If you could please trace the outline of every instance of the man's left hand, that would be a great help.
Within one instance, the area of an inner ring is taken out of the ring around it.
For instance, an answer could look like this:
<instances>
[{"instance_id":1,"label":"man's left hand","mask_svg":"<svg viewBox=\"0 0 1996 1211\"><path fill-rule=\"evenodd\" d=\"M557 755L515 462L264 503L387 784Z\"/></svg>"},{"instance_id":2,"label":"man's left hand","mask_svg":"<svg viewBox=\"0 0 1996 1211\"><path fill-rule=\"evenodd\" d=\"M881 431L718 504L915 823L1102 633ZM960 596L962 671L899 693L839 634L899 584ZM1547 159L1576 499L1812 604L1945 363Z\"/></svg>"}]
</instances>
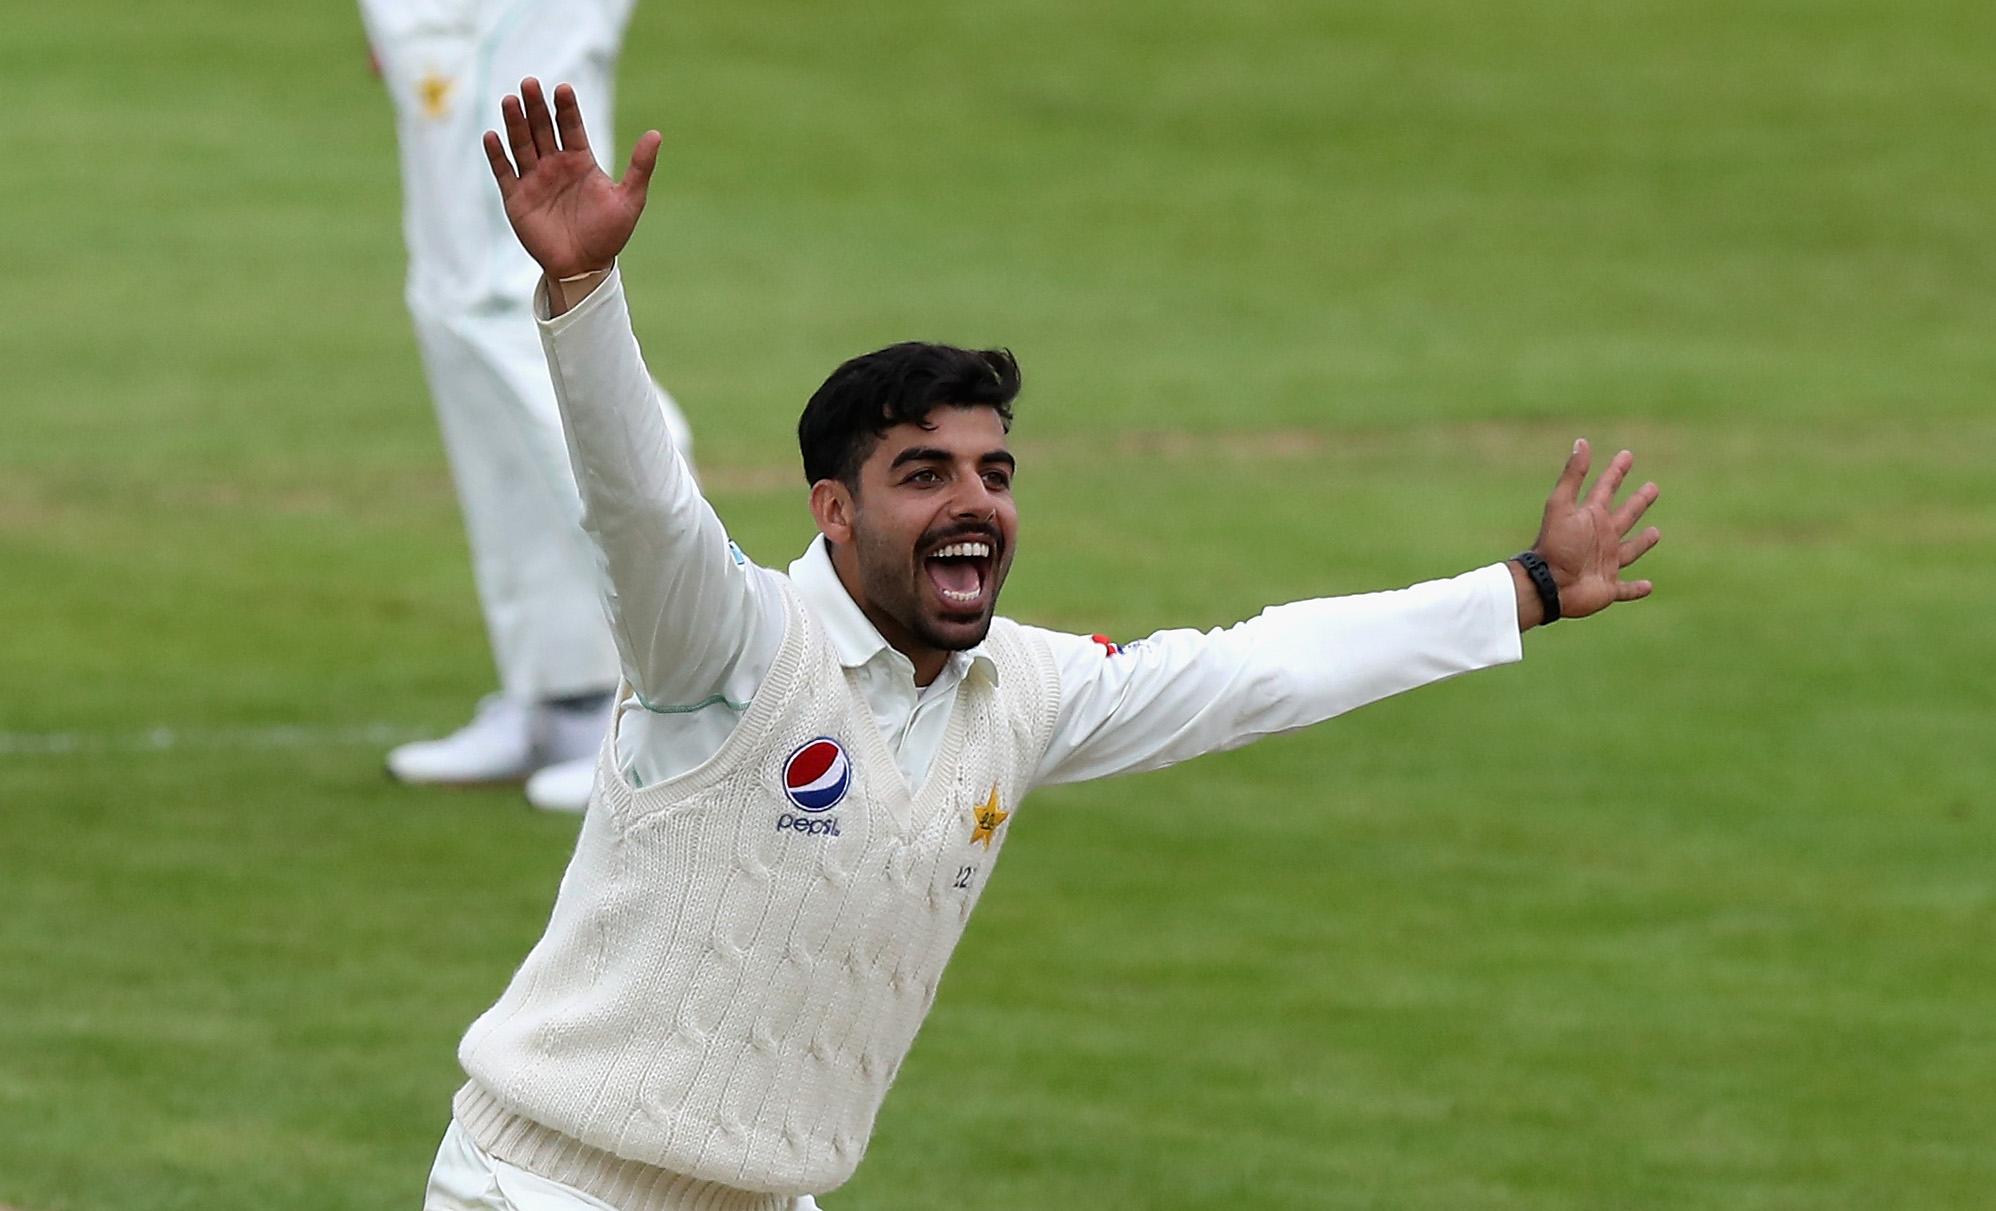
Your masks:
<instances>
[{"instance_id":1,"label":"man's left hand","mask_svg":"<svg viewBox=\"0 0 1996 1211\"><path fill-rule=\"evenodd\" d=\"M1617 506L1614 499L1635 461L1630 450L1619 451L1583 497L1591 455L1588 441L1577 440L1544 510L1541 528L1531 548L1544 560L1559 589L1560 616L1564 618L1586 617L1614 604L1648 597L1653 587L1649 580L1624 580L1621 574L1659 542L1660 532L1653 526L1628 536L1660 493L1656 484L1648 481ZM1543 620L1527 578L1520 595L1520 624L1527 627Z\"/></svg>"}]
</instances>

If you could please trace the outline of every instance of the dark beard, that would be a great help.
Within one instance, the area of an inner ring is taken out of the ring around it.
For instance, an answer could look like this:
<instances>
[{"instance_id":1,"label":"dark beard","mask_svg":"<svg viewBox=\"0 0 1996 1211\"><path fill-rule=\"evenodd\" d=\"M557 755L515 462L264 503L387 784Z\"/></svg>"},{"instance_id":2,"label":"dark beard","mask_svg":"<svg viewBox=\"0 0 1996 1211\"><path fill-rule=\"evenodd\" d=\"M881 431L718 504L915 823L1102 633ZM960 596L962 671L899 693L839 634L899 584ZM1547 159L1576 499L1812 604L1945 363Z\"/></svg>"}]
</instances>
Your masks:
<instances>
[{"instance_id":1,"label":"dark beard","mask_svg":"<svg viewBox=\"0 0 1996 1211\"><path fill-rule=\"evenodd\" d=\"M965 638L941 636L931 629L928 618L918 616L914 621L914 626L906 628L925 646L938 650L949 651L964 651L981 644L988 635L993 619L993 614L986 614L975 630L974 637Z\"/></svg>"}]
</instances>

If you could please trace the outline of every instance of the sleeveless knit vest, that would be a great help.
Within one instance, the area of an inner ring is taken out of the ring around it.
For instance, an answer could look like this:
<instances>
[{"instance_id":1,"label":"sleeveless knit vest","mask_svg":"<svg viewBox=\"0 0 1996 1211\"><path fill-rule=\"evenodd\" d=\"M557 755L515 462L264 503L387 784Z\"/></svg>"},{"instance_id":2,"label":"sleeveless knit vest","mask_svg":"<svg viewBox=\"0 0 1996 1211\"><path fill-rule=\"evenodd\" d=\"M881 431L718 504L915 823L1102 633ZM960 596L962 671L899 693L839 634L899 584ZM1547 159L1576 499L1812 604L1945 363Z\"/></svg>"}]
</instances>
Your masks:
<instances>
[{"instance_id":1,"label":"sleeveless knit vest","mask_svg":"<svg viewBox=\"0 0 1996 1211\"><path fill-rule=\"evenodd\" d=\"M454 1100L456 1119L494 1157L583 1190L625 1211L770 1211L844 1183L860 1163L882 1100L934 998L943 969L990 874L1051 733L1060 690L1050 650L1008 620L996 619L984 646L999 671L995 680L975 670L960 684L945 738L920 789L908 787L858 688L822 631L788 590L790 616L781 650L734 733L706 764L651 788L632 790L615 767L615 729L603 745L593 800L546 929L499 1001L470 1027L458 1055L470 1079Z\"/></svg>"}]
</instances>

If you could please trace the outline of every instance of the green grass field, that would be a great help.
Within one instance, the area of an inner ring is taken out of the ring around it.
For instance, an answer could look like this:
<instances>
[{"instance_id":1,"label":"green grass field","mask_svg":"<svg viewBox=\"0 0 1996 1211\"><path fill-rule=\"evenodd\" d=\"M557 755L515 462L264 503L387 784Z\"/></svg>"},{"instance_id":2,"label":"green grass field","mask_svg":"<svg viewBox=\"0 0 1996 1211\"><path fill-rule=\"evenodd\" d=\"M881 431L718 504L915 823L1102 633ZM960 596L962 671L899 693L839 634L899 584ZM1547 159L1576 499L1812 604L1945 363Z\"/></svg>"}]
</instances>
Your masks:
<instances>
[{"instance_id":1,"label":"green grass field","mask_svg":"<svg viewBox=\"0 0 1996 1211\"><path fill-rule=\"evenodd\" d=\"M689 409L716 502L751 555L781 566L808 536L792 433L800 402L841 357L909 335L1013 346L1028 371L1018 430L1025 545L1005 605L1018 618L1117 635L1236 620L1268 602L1447 575L1518 550L1573 436L1630 447L1663 487L1653 601L1528 638L1526 664L1433 688L1307 733L1164 773L1035 796L838 1211L1148 1208L1974 1208L1996 1190L1996 418L1995 9L1970 0L1057 3L641 6L623 62L619 139L660 126L665 164L625 274L653 366ZM389 741L455 725L491 677L458 521L400 298L401 251L390 117L348 7L74 3L11 12L0 59L15 96L0 233L6 275L0 538L0 1202L29 1211L415 1207L458 1078L453 1045L539 933L576 827L501 793L418 793L388 785L378 761Z\"/></svg>"}]
</instances>

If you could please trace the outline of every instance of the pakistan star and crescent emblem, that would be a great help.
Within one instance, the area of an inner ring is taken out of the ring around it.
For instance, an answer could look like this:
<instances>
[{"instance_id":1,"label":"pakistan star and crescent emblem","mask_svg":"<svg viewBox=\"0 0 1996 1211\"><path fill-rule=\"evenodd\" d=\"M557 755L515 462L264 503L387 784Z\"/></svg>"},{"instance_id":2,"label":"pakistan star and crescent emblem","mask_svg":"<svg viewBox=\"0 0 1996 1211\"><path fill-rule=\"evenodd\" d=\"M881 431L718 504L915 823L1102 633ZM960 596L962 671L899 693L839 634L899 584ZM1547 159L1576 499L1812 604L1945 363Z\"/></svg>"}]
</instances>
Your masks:
<instances>
[{"instance_id":1,"label":"pakistan star and crescent emblem","mask_svg":"<svg viewBox=\"0 0 1996 1211\"><path fill-rule=\"evenodd\" d=\"M450 96L455 82L432 69L425 73L416 86L423 113L430 119L441 119L448 112Z\"/></svg>"},{"instance_id":2,"label":"pakistan star and crescent emblem","mask_svg":"<svg viewBox=\"0 0 1996 1211\"><path fill-rule=\"evenodd\" d=\"M1008 819L1010 814L999 805L998 789L995 782L986 802L974 810L975 823L970 839L972 844L981 843L988 850L998 828Z\"/></svg>"}]
</instances>

